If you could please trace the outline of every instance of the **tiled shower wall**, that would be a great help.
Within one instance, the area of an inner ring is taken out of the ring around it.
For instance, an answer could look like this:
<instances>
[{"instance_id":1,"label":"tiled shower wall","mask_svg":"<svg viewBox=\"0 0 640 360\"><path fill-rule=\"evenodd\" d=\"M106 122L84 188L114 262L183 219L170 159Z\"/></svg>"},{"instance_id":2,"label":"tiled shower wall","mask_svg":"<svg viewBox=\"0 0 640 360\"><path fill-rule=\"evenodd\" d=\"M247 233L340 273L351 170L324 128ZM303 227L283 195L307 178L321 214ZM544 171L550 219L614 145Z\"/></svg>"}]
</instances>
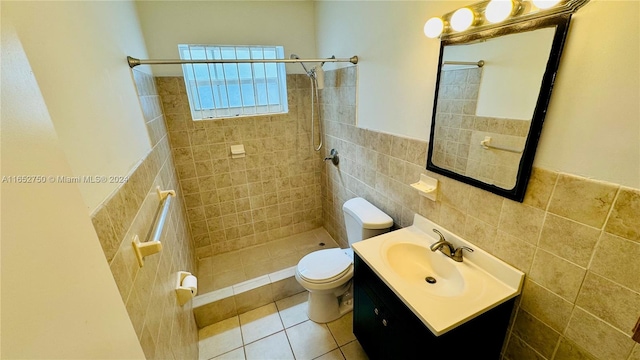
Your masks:
<instances>
[{"instance_id":1,"label":"tiled shower wall","mask_svg":"<svg viewBox=\"0 0 640 360\"><path fill-rule=\"evenodd\" d=\"M325 122L327 149L336 148L340 155L340 165L325 164L323 174L323 198L324 226L335 239L346 247L346 238L341 206L349 197L362 196L389 214L400 227L412 225L413 214L418 213L458 234L526 273L524 289L519 299L504 351L504 359L563 359L640 360L640 346L631 339L632 329L640 314L640 213L640 190L556 172L535 168L523 203L515 202L425 170L427 143L355 127L355 102L337 99L333 94L341 94L340 99L355 99L356 67L326 72L323 96L326 103ZM409 184L417 181L423 172L440 180L438 200L433 202L420 196Z\"/></svg>"},{"instance_id":2,"label":"tiled shower wall","mask_svg":"<svg viewBox=\"0 0 640 360\"><path fill-rule=\"evenodd\" d=\"M107 260L145 355L149 359L198 359L198 332L192 311L191 302L181 306L177 303L175 291L176 271L195 271L194 251L186 220L186 215L170 151L159 100L152 76L141 71L132 70L152 146L151 152L135 166L129 175L128 181L110 195L92 215L92 220ZM178 194L176 201L172 202L172 207L161 238L163 249L160 253L146 257L143 268L139 266L131 244L133 238L136 234L142 242L147 241L160 203L155 189L159 186L162 190L175 189Z\"/></svg>"},{"instance_id":3,"label":"tiled shower wall","mask_svg":"<svg viewBox=\"0 0 640 360\"><path fill-rule=\"evenodd\" d=\"M522 120L476 116L476 110L482 73L481 67L473 69L459 69L442 71L437 106L433 162L439 167L460 173L506 189L514 188L518 167L522 153L493 149L485 149L479 144L487 136L491 137L491 144L519 152L523 149L531 122L530 120Z\"/></svg>"},{"instance_id":4,"label":"tiled shower wall","mask_svg":"<svg viewBox=\"0 0 640 360\"><path fill-rule=\"evenodd\" d=\"M280 115L211 120L192 121L183 77L157 77L157 84L166 118L171 148L184 197L190 228L194 237L197 258L202 258L263 243L316 228L322 225L322 206L320 188L320 155L312 150L310 140L310 83L307 75L287 75L289 114ZM229 146L243 144L246 151L246 158L231 159Z\"/></svg>"}]
</instances>

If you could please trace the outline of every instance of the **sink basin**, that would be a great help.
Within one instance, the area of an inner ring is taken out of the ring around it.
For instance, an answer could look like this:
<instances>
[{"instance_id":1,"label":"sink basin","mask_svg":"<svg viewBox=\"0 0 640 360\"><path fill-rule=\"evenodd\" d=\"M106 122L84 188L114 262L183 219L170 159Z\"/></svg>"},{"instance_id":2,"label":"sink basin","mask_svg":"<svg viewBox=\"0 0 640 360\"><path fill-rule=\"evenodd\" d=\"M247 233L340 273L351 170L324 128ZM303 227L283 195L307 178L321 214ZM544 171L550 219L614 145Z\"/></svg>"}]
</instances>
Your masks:
<instances>
[{"instance_id":1,"label":"sink basin","mask_svg":"<svg viewBox=\"0 0 640 360\"><path fill-rule=\"evenodd\" d=\"M450 297L458 295L465 291L465 282L459 270L455 265L453 261L439 252L433 252L427 247L411 243L396 243L389 246L385 252L386 261L391 269L401 277L415 286L423 288L426 291L434 295L446 297Z\"/></svg>"},{"instance_id":2,"label":"sink basin","mask_svg":"<svg viewBox=\"0 0 640 360\"><path fill-rule=\"evenodd\" d=\"M524 281L524 273L514 268L470 242L421 216L416 214L412 226L384 234L352 244L354 251L378 276L437 337L450 330L519 295ZM429 246L439 240L432 229L438 229L454 247L466 246L474 250L463 254L463 262L456 262L439 251L433 252Z\"/></svg>"}]
</instances>

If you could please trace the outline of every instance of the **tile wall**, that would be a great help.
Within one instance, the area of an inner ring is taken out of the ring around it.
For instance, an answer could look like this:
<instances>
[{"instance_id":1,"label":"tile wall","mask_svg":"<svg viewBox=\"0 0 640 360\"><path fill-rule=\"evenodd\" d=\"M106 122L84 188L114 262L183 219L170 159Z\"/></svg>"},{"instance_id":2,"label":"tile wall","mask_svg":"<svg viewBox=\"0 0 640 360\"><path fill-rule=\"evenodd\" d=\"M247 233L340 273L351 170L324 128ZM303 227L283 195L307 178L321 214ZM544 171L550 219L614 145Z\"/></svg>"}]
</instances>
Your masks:
<instances>
[{"instance_id":1,"label":"tile wall","mask_svg":"<svg viewBox=\"0 0 640 360\"><path fill-rule=\"evenodd\" d=\"M160 104L153 77L141 71L132 70L152 146L151 152L135 166L124 183L92 214L92 220L108 262L132 323L147 359L198 359L198 331L192 311L191 302L181 306L177 303L175 292L176 272L181 270L195 273L194 249L188 227L184 205L180 196L174 202L161 239L164 248L160 253L146 257L144 266L140 269L131 244L134 235L138 235L142 242L147 240L160 204L156 191L157 185L162 189L175 189L179 196L181 192L172 160Z\"/></svg>"},{"instance_id":2,"label":"tile wall","mask_svg":"<svg viewBox=\"0 0 640 360\"><path fill-rule=\"evenodd\" d=\"M281 115L198 121L191 120L183 77L160 77L156 79L166 119L171 148L187 210L189 224L195 241L196 255L200 259L282 238L322 226L322 206L320 184L320 155L312 150L310 140L310 83L307 75L287 75L289 113ZM233 160L230 155L230 145L244 144L247 157Z\"/></svg>"},{"instance_id":3,"label":"tile wall","mask_svg":"<svg viewBox=\"0 0 640 360\"><path fill-rule=\"evenodd\" d=\"M356 67L326 72L323 95L327 149L336 148L340 154L340 166L325 164L322 174L322 197L325 229L344 247L347 243L341 206L348 198L362 196L393 217L396 226L411 226L414 213L418 213L462 236L526 273L525 285L517 306L504 351L504 359L567 359L640 360L640 345L631 340L632 330L640 314L640 213L640 190L534 167L524 203L515 202L425 170L427 143L355 127L355 101ZM440 180L438 202L433 202L420 196L409 184L418 180L421 172Z\"/></svg>"},{"instance_id":4,"label":"tile wall","mask_svg":"<svg viewBox=\"0 0 640 360\"><path fill-rule=\"evenodd\" d=\"M523 149L531 122L527 120L485 117L475 115L482 72L481 68L442 71L437 107L433 163L440 167L463 174L506 189L511 189L515 184L517 170L522 153L493 149L485 149L479 145L487 136L491 137L491 144L516 151Z\"/></svg>"}]
</instances>

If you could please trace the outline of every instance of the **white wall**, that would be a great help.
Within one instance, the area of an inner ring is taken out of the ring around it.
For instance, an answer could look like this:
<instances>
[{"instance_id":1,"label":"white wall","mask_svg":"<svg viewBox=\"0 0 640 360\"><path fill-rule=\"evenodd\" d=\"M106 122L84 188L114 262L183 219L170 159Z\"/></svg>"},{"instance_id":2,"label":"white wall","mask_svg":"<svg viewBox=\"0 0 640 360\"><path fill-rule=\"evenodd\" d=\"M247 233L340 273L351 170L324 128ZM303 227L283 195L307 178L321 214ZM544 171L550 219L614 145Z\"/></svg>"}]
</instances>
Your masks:
<instances>
[{"instance_id":1,"label":"white wall","mask_svg":"<svg viewBox=\"0 0 640 360\"><path fill-rule=\"evenodd\" d=\"M640 189L640 1L596 1L592 0L574 16L556 82L534 165L596 179L610 181Z\"/></svg>"},{"instance_id":2,"label":"white wall","mask_svg":"<svg viewBox=\"0 0 640 360\"><path fill-rule=\"evenodd\" d=\"M3 17L1 32L1 74L2 176L8 176L1 185L2 209L2 318L2 350L0 357L6 359L144 359L144 355L104 256L78 188L75 184L32 183L16 183L11 177L29 174L51 174L72 175L71 170L59 145L57 137L39 89L17 35L7 19Z\"/></svg>"},{"instance_id":3,"label":"white wall","mask_svg":"<svg viewBox=\"0 0 640 360\"><path fill-rule=\"evenodd\" d=\"M11 20L15 26L41 90L60 140L60 144L75 176L92 175L127 175L130 170L151 148L130 70L126 63L126 54L145 54L145 46L139 27L134 5L130 2L63 1L47 2L15 1L1 1L2 21ZM89 213L92 212L119 184L114 183L96 184L78 184Z\"/></svg>"},{"instance_id":4,"label":"white wall","mask_svg":"<svg viewBox=\"0 0 640 360\"><path fill-rule=\"evenodd\" d=\"M592 0L574 16L534 165L551 169L640 188L640 61L639 57L640 29L640 3L636 1L614 1ZM318 53L334 52L359 55L358 126L413 138L428 140L436 77L439 45L437 40L427 39L421 29L428 18L441 15L475 1L380 1L317 1L316 6L316 28Z\"/></svg>"},{"instance_id":5,"label":"white wall","mask_svg":"<svg viewBox=\"0 0 640 360\"><path fill-rule=\"evenodd\" d=\"M179 59L177 45L182 43L191 44L265 45L284 45L285 57L295 53L302 58L316 58L315 34L313 6L313 1L250 1L236 0L234 1L137 1L137 6L141 25L147 45L149 59ZM176 65L153 66L153 73L158 76L173 76L182 75L181 67ZM287 73L304 73L302 67L297 64L287 64ZM328 58L335 53L330 51L317 54ZM144 58L144 54L132 54L133 57Z\"/></svg>"},{"instance_id":6,"label":"white wall","mask_svg":"<svg viewBox=\"0 0 640 360\"><path fill-rule=\"evenodd\" d=\"M543 76L545 72L556 28L546 28L533 31L507 35L491 39L484 42L446 47L443 56L443 61L485 61L482 71L482 77L477 100L476 115L481 116L524 120L531 121L538 98ZM456 66L444 66L444 70L456 68Z\"/></svg>"},{"instance_id":7,"label":"white wall","mask_svg":"<svg viewBox=\"0 0 640 360\"><path fill-rule=\"evenodd\" d=\"M316 30L318 53L334 52L339 54L358 55L360 59L358 66L358 126L364 128L426 140L429 135L429 127L433 103L439 52L439 43L424 37L423 26L429 17L446 13L457 5L464 6L466 2L438 1L316 1ZM331 69L331 65L326 65L325 69Z\"/></svg>"}]
</instances>

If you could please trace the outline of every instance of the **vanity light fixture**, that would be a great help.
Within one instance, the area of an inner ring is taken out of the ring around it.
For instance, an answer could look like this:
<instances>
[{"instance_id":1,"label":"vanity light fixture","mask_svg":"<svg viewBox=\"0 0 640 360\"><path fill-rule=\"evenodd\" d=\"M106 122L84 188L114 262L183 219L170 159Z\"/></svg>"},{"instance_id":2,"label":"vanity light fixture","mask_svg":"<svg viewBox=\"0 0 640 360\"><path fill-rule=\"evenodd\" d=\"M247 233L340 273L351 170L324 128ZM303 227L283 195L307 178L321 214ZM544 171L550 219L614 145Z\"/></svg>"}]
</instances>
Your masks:
<instances>
[{"instance_id":1,"label":"vanity light fixture","mask_svg":"<svg viewBox=\"0 0 640 360\"><path fill-rule=\"evenodd\" d=\"M445 39L456 36L470 34L489 29L493 29L525 21L541 19L563 14L572 14L586 4L590 0L484 0L438 17L431 18L425 23L424 30L426 36L430 38L438 38Z\"/></svg>"},{"instance_id":2,"label":"vanity light fixture","mask_svg":"<svg viewBox=\"0 0 640 360\"><path fill-rule=\"evenodd\" d=\"M557 5L560 1L561 0L533 0L533 3L537 8L542 9L548 9Z\"/></svg>"},{"instance_id":3,"label":"vanity light fixture","mask_svg":"<svg viewBox=\"0 0 640 360\"><path fill-rule=\"evenodd\" d=\"M444 30L444 23L442 19L438 17L433 17L426 22L424 28L424 32L427 37L432 38L436 38L440 36Z\"/></svg>"},{"instance_id":4,"label":"vanity light fixture","mask_svg":"<svg viewBox=\"0 0 640 360\"><path fill-rule=\"evenodd\" d=\"M505 20L513 14L515 9L520 8L514 6L514 2L511 0L491 0L488 4L485 10L485 17L488 22L493 23L497 23L501 22Z\"/></svg>"},{"instance_id":5,"label":"vanity light fixture","mask_svg":"<svg viewBox=\"0 0 640 360\"><path fill-rule=\"evenodd\" d=\"M475 15L473 11L467 7L456 10L450 18L450 24L453 29L459 32L467 30L473 24L475 19Z\"/></svg>"}]
</instances>

